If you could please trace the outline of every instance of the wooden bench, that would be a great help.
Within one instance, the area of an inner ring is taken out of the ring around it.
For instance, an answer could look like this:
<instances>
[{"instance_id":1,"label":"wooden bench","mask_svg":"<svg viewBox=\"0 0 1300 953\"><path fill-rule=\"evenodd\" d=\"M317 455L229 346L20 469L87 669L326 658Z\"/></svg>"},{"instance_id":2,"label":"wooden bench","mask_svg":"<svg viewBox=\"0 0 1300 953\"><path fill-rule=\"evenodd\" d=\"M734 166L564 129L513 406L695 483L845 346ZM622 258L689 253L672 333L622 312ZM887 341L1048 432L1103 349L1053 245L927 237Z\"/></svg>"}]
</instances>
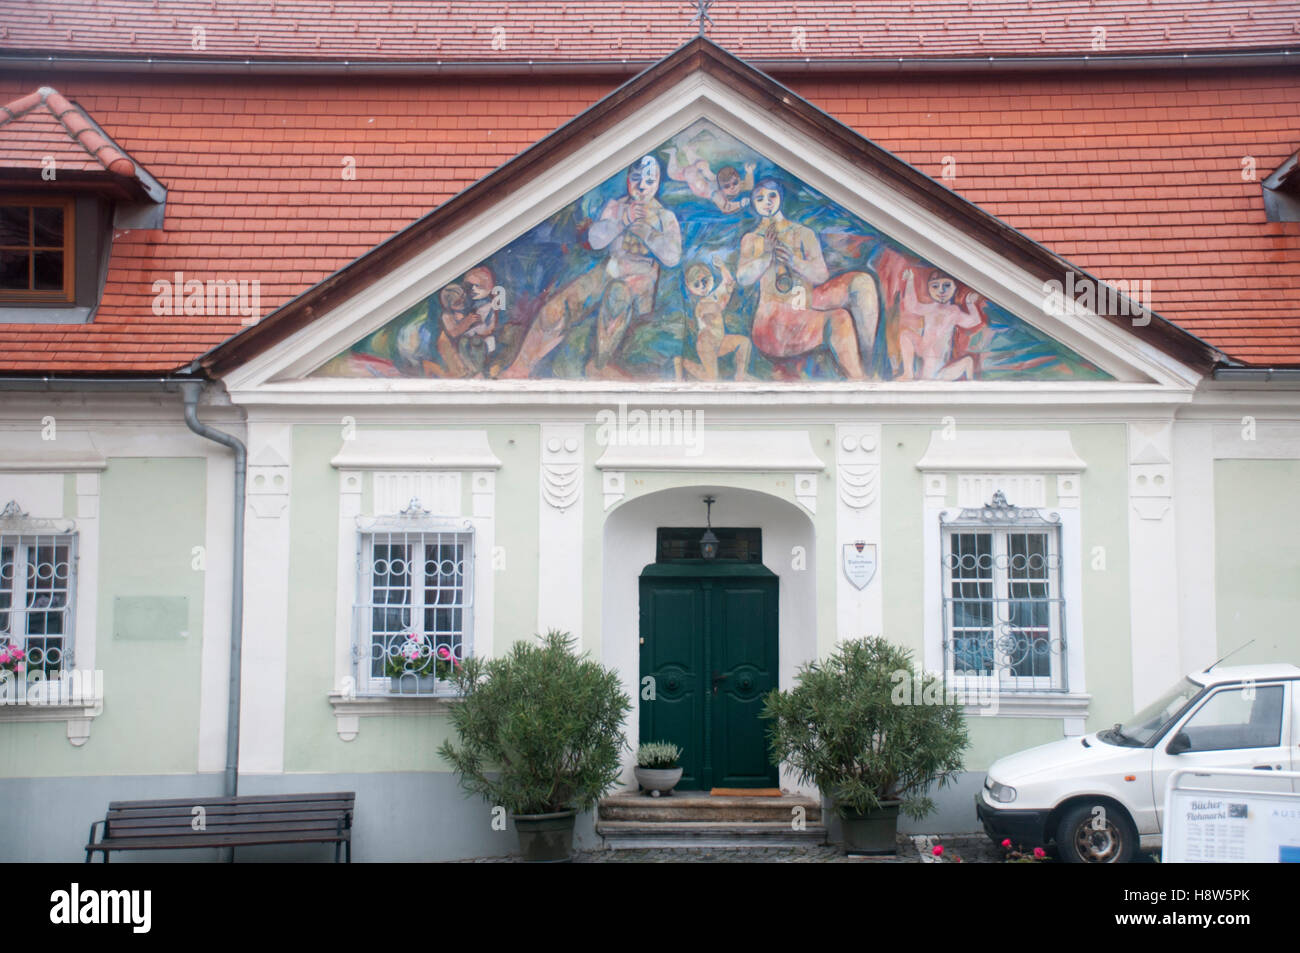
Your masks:
<instances>
[{"instance_id":1,"label":"wooden bench","mask_svg":"<svg viewBox=\"0 0 1300 953\"><path fill-rule=\"evenodd\" d=\"M100 851L106 864L110 851L211 848L317 842L334 844L335 862L339 862L341 851L351 863L351 830L355 799L355 792L297 795L274 795L111 802L105 820L92 822L85 860L90 864L93 852ZM100 839L96 841L96 828L102 826Z\"/></svg>"}]
</instances>

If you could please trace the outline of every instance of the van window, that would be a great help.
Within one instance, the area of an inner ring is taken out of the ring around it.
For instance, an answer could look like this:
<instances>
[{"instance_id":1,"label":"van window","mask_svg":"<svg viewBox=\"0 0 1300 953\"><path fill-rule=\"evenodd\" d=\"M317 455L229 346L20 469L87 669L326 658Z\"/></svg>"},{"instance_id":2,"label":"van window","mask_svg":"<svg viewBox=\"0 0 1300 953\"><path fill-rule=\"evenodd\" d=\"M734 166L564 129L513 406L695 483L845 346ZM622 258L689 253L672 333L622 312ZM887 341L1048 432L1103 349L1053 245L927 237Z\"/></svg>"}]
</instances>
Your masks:
<instances>
[{"instance_id":1,"label":"van window","mask_svg":"<svg viewBox=\"0 0 1300 953\"><path fill-rule=\"evenodd\" d=\"M1220 690L1212 695L1181 728L1191 742L1190 752L1250 748L1278 747L1281 743L1281 736L1284 690L1282 685L1238 687Z\"/></svg>"}]
</instances>

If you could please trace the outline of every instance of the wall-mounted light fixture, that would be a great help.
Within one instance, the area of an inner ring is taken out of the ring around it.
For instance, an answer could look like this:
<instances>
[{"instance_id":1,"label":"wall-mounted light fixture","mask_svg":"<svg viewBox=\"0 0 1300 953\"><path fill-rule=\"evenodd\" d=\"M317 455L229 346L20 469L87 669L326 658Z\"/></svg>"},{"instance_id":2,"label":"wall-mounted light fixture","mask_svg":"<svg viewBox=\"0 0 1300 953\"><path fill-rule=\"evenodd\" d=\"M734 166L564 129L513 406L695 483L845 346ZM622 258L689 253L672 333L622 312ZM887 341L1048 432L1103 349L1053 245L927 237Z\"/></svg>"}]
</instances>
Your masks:
<instances>
[{"instance_id":1,"label":"wall-mounted light fixture","mask_svg":"<svg viewBox=\"0 0 1300 953\"><path fill-rule=\"evenodd\" d=\"M713 560L717 555L719 542L711 527L711 507L716 500L711 496L703 498L706 505L706 530L700 541L700 548L702 557L707 560Z\"/></svg>"}]
</instances>

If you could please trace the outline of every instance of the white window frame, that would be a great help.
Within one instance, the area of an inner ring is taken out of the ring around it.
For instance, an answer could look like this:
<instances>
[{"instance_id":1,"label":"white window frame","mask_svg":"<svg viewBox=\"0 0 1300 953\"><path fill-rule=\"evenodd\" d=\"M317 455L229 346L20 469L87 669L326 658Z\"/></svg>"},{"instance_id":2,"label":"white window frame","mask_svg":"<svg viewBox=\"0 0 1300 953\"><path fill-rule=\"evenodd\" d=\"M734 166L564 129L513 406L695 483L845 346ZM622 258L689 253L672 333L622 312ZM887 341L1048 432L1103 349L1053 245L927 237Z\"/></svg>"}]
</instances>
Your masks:
<instances>
[{"instance_id":1,"label":"white window frame","mask_svg":"<svg viewBox=\"0 0 1300 953\"><path fill-rule=\"evenodd\" d=\"M0 609L0 643L7 645L17 643L24 649L25 659L23 677L10 676L7 693L20 692L29 700L33 672L38 670L46 672L44 679L59 678L75 669L77 645L77 600L78 534L72 520L34 519L24 512L16 501L10 501L0 513L0 555L8 548L13 552L8 565L0 561L0 596L6 597L7 605ZM66 558L53 564L39 563L36 572L46 565L52 579L58 574L58 566L65 564L64 605L60 607L28 606L29 549L33 546L67 546ZM42 652L33 664L30 640L47 638L43 634L29 632L31 614L61 611L64 615L57 663L52 670Z\"/></svg>"},{"instance_id":2,"label":"white window frame","mask_svg":"<svg viewBox=\"0 0 1300 953\"><path fill-rule=\"evenodd\" d=\"M1063 595L1064 566L1060 521L1044 517L1035 509L1021 509L1007 505L999 493L992 506L977 511L963 510L955 520L941 520L943 623L942 631L945 681L954 691L984 695L994 692L1064 692L1067 687L1067 656L1066 605ZM954 647L957 596L954 584L962 585L963 575L954 575L954 570L975 570L980 575L967 577L966 584L980 587L979 594L966 599L990 603L989 636L991 640L993 672L989 675L972 675L970 668L958 668ZM1016 596L1011 587L1020 581L1011 575L1018 569L1046 569L1047 594L1041 597L1047 606L1046 640L1037 635L1024 643L1021 629L1012 630L1013 616L1012 603L1034 597ZM1019 567L1010 551L1011 538L1022 535L1040 535L1046 538L1046 552L1038 567L1034 566L1032 553ZM987 558L966 552L954 557L953 544L956 536L985 535L991 543ZM1049 675L1015 675L1012 668L1045 653L1048 659ZM988 520L992 518L1014 520L1013 525L999 525Z\"/></svg>"},{"instance_id":3,"label":"white window frame","mask_svg":"<svg viewBox=\"0 0 1300 953\"><path fill-rule=\"evenodd\" d=\"M446 695L455 693L449 684L439 683L434 691L420 690L414 680L394 691L389 674L373 674L375 639L374 612L386 605L399 607L407 613L408 623L399 631L416 632L426 638L432 652L443 644L451 648L458 662L472 655L474 641L475 531L471 522L465 520L432 522L402 515L396 519L379 520L357 532L356 598L353 608L353 635L352 650L357 690L362 695ZM459 599L450 603L426 604L425 599L430 589L427 565L420 565L413 574L405 567L407 601L399 603L380 602L375 599L375 545L426 546L436 544L461 544ZM429 630L423 623L427 612L438 608L460 610L461 624L453 639L441 638L448 633ZM396 632L396 641L390 641L390 650L404 641Z\"/></svg>"}]
</instances>

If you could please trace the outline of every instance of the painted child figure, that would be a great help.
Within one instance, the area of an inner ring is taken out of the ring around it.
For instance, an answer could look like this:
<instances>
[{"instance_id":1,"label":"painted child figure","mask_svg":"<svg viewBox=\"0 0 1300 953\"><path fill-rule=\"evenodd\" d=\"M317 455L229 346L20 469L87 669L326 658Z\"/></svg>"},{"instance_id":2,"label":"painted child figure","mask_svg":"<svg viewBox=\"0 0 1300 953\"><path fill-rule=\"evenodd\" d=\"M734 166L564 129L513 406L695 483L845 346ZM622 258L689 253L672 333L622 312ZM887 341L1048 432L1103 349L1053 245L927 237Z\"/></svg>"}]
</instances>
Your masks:
<instances>
[{"instance_id":1,"label":"painted child figure","mask_svg":"<svg viewBox=\"0 0 1300 953\"><path fill-rule=\"evenodd\" d=\"M696 321L696 349L700 359L699 363L677 356L674 361L677 380L683 380L683 370L699 380L718 380L718 358L734 353L736 381L748 379L747 369L752 345L750 340L742 335L726 333L723 313L736 287L735 279L728 270L722 255L715 255L713 261L723 278L715 289L713 274L705 264L697 263L687 269L685 275L687 289L694 302L694 314Z\"/></svg>"},{"instance_id":2,"label":"painted child figure","mask_svg":"<svg viewBox=\"0 0 1300 953\"><path fill-rule=\"evenodd\" d=\"M441 330L436 343L436 349L442 362L441 367L431 362L425 362L425 370L432 376L448 378L460 378L470 376L474 371L461 357L459 342L463 335L480 320L478 314L470 308L464 288L459 284L454 283L446 286L439 292L439 301L441 308Z\"/></svg>"},{"instance_id":3,"label":"painted child figure","mask_svg":"<svg viewBox=\"0 0 1300 953\"><path fill-rule=\"evenodd\" d=\"M460 356L473 373L483 373L490 357L497 348L496 328L498 323L497 302L494 295L495 281L490 268L478 266L466 273L465 280L470 301L470 314L476 319L464 332L459 341Z\"/></svg>"},{"instance_id":4,"label":"painted child figure","mask_svg":"<svg viewBox=\"0 0 1300 953\"><path fill-rule=\"evenodd\" d=\"M918 357L921 363L920 378L928 380L957 380L974 378L974 359L968 355L950 363L954 335L957 328L969 329L980 326L984 319L977 306L979 295L973 291L967 294L963 306L953 302L957 286L954 279L938 270L931 271L926 285L932 303L922 303L916 294L914 273L909 269L904 272L903 312L911 319L900 331L901 371L900 380L915 380L915 362Z\"/></svg>"},{"instance_id":5,"label":"painted child figure","mask_svg":"<svg viewBox=\"0 0 1300 953\"><path fill-rule=\"evenodd\" d=\"M724 214L735 214L748 206L751 200L748 194L754 187L755 163L744 163L744 177L731 165L723 166L715 176L708 162L697 158L689 145L684 151L688 162L684 165L677 163L677 149L669 152L668 175L672 180L685 182L696 196L709 200Z\"/></svg>"}]
</instances>

